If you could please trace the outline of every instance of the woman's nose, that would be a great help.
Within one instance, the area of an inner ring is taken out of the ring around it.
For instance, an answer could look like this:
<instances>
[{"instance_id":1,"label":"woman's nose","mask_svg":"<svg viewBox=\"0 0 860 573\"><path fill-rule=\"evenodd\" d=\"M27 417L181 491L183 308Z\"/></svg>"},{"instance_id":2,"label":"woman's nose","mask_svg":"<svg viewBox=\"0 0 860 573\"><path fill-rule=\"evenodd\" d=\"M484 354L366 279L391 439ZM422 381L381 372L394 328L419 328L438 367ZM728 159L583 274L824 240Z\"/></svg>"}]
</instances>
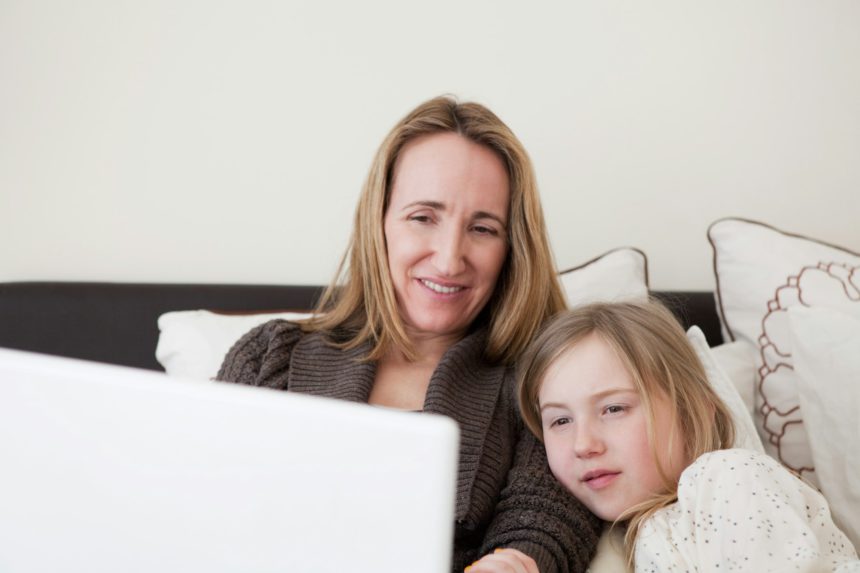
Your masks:
<instances>
[{"instance_id":1,"label":"woman's nose","mask_svg":"<svg viewBox=\"0 0 860 573\"><path fill-rule=\"evenodd\" d=\"M434 264L438 271L444 276L455 276L464 271L466 266L465 257L464 233L458 229L449 227L440 229L436 237L436 243L434 251Z\"/></svg>"}]
</instances>

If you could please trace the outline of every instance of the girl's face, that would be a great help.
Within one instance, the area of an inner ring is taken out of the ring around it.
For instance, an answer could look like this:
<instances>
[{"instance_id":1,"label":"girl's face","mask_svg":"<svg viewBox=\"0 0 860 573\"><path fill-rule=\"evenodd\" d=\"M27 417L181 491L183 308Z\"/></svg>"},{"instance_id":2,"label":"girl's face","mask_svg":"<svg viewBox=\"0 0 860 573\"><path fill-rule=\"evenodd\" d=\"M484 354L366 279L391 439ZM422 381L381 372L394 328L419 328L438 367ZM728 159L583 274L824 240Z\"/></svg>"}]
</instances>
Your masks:
<instances>
[{"instance_id":1,"label":"girl's face","mask_svg":"<svg viewBox=\"0 0 860 573\"><path fill-rule=\"evenodd\" d=\"M409 333L414 337L435 337L458 338L462 336L492 296L508 252L507 229L508 222L509 182L505 166L493 151L452 132L422 137L406 145L395 165L392 187L384 223L389 267L400 312Z\"/></svg>"},{"instance_id":2,"label":"girl's face","mask_svg":"<svg viewBox=\"0 0 860 573\"><path fill-rule=\"evenodd\" d=\"M598 517L613 522L627 509L666 489L656 467L652 446L648 441L645 407L628 371L609 345L598 334L591 334L560 355L547 371L538 395L544 439L550 467L555 477ZM655 422L654 426L657 454L668 478L676 482L687 463L677 426L672 424L672 409L667 396L652 396ZM670 449L669 438L672 434L674 438Z\"/></svg>"}]
</instances>

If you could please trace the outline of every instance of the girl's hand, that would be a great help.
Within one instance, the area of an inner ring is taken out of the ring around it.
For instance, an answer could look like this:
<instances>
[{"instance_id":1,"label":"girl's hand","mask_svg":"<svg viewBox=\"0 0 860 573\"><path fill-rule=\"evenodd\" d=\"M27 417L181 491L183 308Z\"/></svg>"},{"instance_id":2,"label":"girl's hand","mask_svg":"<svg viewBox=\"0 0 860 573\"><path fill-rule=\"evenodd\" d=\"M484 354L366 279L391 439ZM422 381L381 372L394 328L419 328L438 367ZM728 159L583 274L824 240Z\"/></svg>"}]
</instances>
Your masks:
<instances>
[{"instance_id":1,"label":"girl's hand","mask_svg":"<svg viewBox=\"0 0 860 573\"><path fill-rule=\"evenodd\" d=\"M486 555L482 558L471 565L465 568L464 572L471 573L540 573L535 561L527 555L515 549L503 548L498 548L494 553Z\"/></svg>"}]
</instances>

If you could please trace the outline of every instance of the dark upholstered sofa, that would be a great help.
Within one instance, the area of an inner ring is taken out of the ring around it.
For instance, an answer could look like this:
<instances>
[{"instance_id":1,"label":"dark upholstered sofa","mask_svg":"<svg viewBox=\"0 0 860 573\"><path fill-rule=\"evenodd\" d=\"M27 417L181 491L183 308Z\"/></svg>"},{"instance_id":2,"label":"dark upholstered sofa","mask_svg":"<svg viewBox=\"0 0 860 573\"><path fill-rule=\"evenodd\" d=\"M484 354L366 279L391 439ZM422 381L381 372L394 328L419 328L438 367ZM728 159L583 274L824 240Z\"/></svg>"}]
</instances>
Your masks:
<instances>
[{"instance_id":1,"label":"dark upholstered sofa","mask_svg":"<svg viewBox=\"0 0 860 573\"><path fill-rule=\"evenodd\" d=\"M157 318L163 313L176 310L206 309L228 313L242 313L310 310L323 289L319 286L214 284L153 284L89 282L0 282L0 347L24 350L156 370L162 369L154 357L158 334ZM663 291L652 293L668 304L685 327L695 324L702 328L711 346L719 345L722 340L713 292Z\"/></svg>"}]
</instances>

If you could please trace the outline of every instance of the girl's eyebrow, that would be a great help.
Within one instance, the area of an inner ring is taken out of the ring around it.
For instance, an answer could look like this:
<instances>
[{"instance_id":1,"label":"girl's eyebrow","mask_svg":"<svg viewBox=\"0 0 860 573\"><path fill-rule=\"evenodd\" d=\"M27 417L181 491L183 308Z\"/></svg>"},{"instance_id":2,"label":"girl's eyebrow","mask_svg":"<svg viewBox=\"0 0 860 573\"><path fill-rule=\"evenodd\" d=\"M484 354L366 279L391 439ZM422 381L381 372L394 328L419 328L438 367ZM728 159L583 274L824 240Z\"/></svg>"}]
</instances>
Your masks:
<instances>
[{"instance_id":1,"label":"girl's eyebrow","mask_svg":"<svg viewBox=\"0 0 860 573\"><path fill-rule=\"evenodd\" d=\"M617 394L639 394L635 389L624 387L618 387L616 388L612 388L599 392L589 396L589 401L596 402L609 396ZM559 402L549 402L540 405L540 411L550 408L559 408L563 409L568 407L566 404Z\"/></svg>"}]
</instances>

